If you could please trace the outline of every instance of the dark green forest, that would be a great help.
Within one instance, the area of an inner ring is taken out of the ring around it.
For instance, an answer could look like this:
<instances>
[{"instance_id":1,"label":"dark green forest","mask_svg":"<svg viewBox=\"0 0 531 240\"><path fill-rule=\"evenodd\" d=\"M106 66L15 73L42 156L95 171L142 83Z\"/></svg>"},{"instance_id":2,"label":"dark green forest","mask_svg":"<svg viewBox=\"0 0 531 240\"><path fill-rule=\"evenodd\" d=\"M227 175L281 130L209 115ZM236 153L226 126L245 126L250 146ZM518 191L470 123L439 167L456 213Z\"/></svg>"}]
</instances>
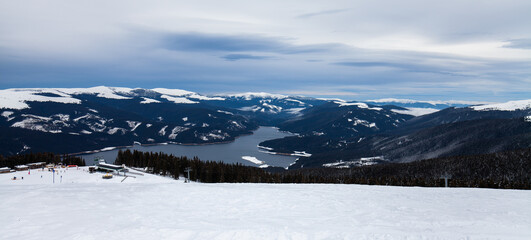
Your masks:
<instances>
[{"instance_id":1,"label":"dark green forest","mask_svg":"<svg viewBox=\"0 0 531 240\"><path fill-rule=\"evenodd\" d=\"M327 183L407 186L444 187L443 175L451 175L449 182L449 187L468 187L491 188L520 189L531 189L531 148L518 150L488 154L448 157L431 159L406 163L390 163L342 169L328 168L305 168L293 170L286 170L278 168L259 169L255 167L211 161L202 161L196 157L192 158L182 157L160 153L133 151L119 151L115 164L124 164L130 167L143 168L147 172L171 177L177 179L183 176L186 168L191 168L190 180L206 183ZM85 166L83 158L73 156L59 155L51 153L30 153L28 154L5 157L0 155L0 167L8 167L12 168L16 165L38 162L70 164Z\"/></svg>"},{"instance_id":2,"label":"dark green forest","mask_svg":"<svg viewBox=\"0 0 531 240\"><path fill-rule=\"evenodd\" d=\"M29 153L27 154L15 155L6 157L0 156L0 167L6 167L13 168L17 165L22 165L30 163L43 162L56 164L71 165L85 166L85 162L82 158L74 156L62 155L51 153Z\"/></svg>"},{"instance_id":3,"label":"dark green forest","mask_svg":"<svg viewBox=\"0 0 531 240\"><path fill-rule=\"evenodd\" d=\"M162 153L131 151L119 151L115 164L124 164L132 167L145 168L147 172L172 177L176 179L183 175L186 168L190 167L192 171L190 175L190 180L208 183L329 183L412 186L440 187L445 185L441 175L451 175L449 182L449 187L469 187L492 188L521 189L531 189L531 148L519 150L488 154L450 157L431 159L407 163L391 163L345 169L323 168L306 168L294 170L264 169L236 164L228 164L220 162L202 161L196 158L179 157Z\"/></svg>"}]
</instances>

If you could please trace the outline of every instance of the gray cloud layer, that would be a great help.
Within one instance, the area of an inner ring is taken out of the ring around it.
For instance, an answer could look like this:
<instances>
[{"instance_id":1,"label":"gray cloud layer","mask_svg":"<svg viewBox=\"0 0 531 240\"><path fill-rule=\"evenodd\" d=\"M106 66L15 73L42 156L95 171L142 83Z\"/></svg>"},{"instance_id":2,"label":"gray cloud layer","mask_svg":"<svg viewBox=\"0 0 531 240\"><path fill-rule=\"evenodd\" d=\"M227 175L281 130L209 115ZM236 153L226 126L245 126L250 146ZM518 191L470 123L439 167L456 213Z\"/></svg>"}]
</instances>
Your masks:
<instances>
[{"instance_id":1,"label":"gray cloud layer","mask_svg":"<svg viewBox=\"0 0 531 240\"><path fill-rule=\"evenodd\" d=\"M95 0L85 4L62 0L51 3L30 0L26 5L15 1L0 1L0 88L61 86L80 87L99 85L182 88L206 93L236 91L304 92L322 96L345 96L364 99L384 97L426 98L501 101L528 97L531 90L531 15L531 1L492 1L487 4L483 1L387 1L273 1L260 3L245 1L228 1L221 5L216 1L150 3L138 1L105 1Z\"/></svg>"}]
</instances>

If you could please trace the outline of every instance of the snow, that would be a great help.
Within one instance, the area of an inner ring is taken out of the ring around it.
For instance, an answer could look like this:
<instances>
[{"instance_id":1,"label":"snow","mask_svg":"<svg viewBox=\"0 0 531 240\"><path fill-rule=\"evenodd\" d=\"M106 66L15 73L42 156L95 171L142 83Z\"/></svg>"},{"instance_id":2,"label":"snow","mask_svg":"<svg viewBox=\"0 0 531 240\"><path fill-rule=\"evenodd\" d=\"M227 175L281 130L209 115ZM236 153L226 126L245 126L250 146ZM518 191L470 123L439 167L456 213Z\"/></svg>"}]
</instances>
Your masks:
<instances>
[{"instance_id":1,"label":"snow","mask_svg":"<svg viewBox=\"0 0 531 240\"><path fill-rule=\"evenodd\" d=\"M226 99L219 97L209 97L200 95L194 92L184 90L176 89L156 88L150 90L166 95L177 97L186 97L195 99L200 100L218 100L222 101Z\"/></svg>"},{"instance_id":2,"label":"snow","mask_svg":"<svg viewBox=\"0 0 531 240\"><path fill-rule=\"evenodd\" d=\"M210 101L216 100L219 101L223 101L227 99L220 97L210 97L197 94L194 94L187 97L199 100Z\"/></svg>"},{"instance_id":3,"label":"snow","mask_svg":"<svg viewBox=\"0 0 531 240\"><path fill-rule=\"evenodd\" d=\"M4 90L0 90L0 109L17 109L17 110L29 108L28 102L53 102L69 104L80 104L81 100L73 98L69 96L63 96L66 94L62 94L54 90L40 89L6 89ZM51 93L56 94L61 96L59 97L54 97L38 95L40 93Z\"/></svg>"},{"instance_id":4,"label":"snow","mask_svg":"<svg viewBox=\"0 0 531 240\"><path fill-rule=\"evenodd\" d=\"M131 97L126 97L118 94L122 93L123 94L130 94L133 89L129 88L111 87L101 86L97 86L99 87L85 88L58 88L55 90L65 93L73 95L84 94L92 94L97 96L98 97L112 99L131 99Z\"/></svg>"},{"instance_id":5,"label":"snow","mask_svg":"<svg viewBox=\"0 0 531 240\"><path fill-rule=\"evenodd\" d=\"M166 128L169 126L167 125L162 128L161 129L158 133L160 134L158 135L165 136L166 134Z\"/></svg>"},{"instance_id":6,"label":"snow","mask_svg":"<svg viewBox=\"0 0 531 240\"><path fill-rule=\"evenodd\" d=\"M297 103L301 106L303 106L306 104L304 102L294 99L288 98L290 99L286 99L284 100Z\"/></svg>"},{"instance_id":7,"label":"snow","mask_svg":"<svg viewBox=\"0 0 531 240\"><path fill-rule=\"evenodd\" d=\"M92 114L85 114L85 115L78 117L72 120L75 122L76 122L84 118L87 118L93 116Z\"/></svg>"},{"instance_id":8,"label":"snow","mask_svg":"<svg viewBox=\"0 0 531 240\"><path fill-rule=\"evenodd\" d=\"M61 130L57 130L57 128L53 123L49 123L52 119L53 118L39 116L30 114L22 114L21 116L26 117L22 121L16 122L11 125L11 127L14 127L26 129L39 131L52 133L56 134L57 133L61 133L62 131Z\"/></svg>"},{"instance_id":9,"label":"snow","mask_svg":"<svg viewBox=\"0 0 531 240\"><path fill-rule=\"evenodd\" d=\"M263 146L257 145L258 148L263 149L268 151L272 151L275 149Z\"/></svg>"},{"instance_id":10,"label":"snow","mask_svg":"<svg viewBox=\"0 0 531 240\"><path fill-rule=\"evenodd\" d=\"M225 95L228 97L243 98L246 100L250 100L254 98L264 98L279 99L283 99L289 97L287 96L278 94L274 94L263 92L245 92L247 93L229 94Z\"/></svg>"},{"instance_id":11,"label":"snow","mask_svg":"<svg viewBox=\"0 0 531 240\"><path fill-rule=\"evenodd\" d=\"M259 165L261 165L265 163L265 162L262 161L257 159L256 157L248 156L242 156L242 159L253 163Z\"/></svg>"},{"instance_id":12,"label":"snow","mask_svg":"<svg viewBox=\"0 0 531 240\"><path fill-rule=\"evenodd\" d=\"M369 107L366 103L356 102L351 102L339 101L335 101L333 102L339 105L339 107L352 106L357 106L358 108L362 108L366 109L379 111L383 109L379 107Z\"/></svg>"},{"instance_id":13,"label":"snow","mask_svg":"<svg viewBox=\"0 0 531 240\"><path fill-rule=\"evenodd\" d=\"M188 122L188 117L183 117L182 120L186 122L187 120Z\"/></svg>"},{"instance_id":14,"label":"snow","mask_svg":"<svg viewBox=\"0 0 531 240\"><path fill-rule=\"evenodd\" d=\"M531 99L526 99L528 100L511 101L503 103L493 104L482 105L476 106L472 106L471 108L477 111L487 111L491 110L508 111L522 110L529 109L531 108Z\"/></svg>"},{"instance_id":15,"label":"snow","mask_svg":"<svg viewBox=\"0 0 531 240\"><path fill-rule=\"evenodd\" d=\"M295 152L290 155L294 156L309 157L313 156L311 155L313 154L307 153L304 151L293 151Z\"/></svg>"},{"instance_id":16,"label":"snow","mask_svg":"<svg viewBox=\"0 0 531 240\"><path fill-rule=\"evenodd\" d=\"M11 111L5 111L3 112L2 112L1 116L5 117L7 120L8 121L10 121L14 119L14 117L9 117L13 114L15 113Z\"/></svg>"},{"instance_id":17,"label":"snow","mask_svg":"<svg viewBox=\"0 0 531 240\"><path fill-rule=\"evenodd\" d=\"M352 122L353 120L353 126L362 125L366 127L371 128L376 127L376 125L375 123L371 123L365 120L361 120L356 118L352 119L347 119L348 122Z\"/></svg>"},{"instance_id":18,"label":"snow","mask_svg":"<svg viewBox=\"0 0 531 240\"><path fill-rule=\"evenodd\" d=\"M116 147L107 147L100 150L101 151L110 151L116 149Z\"/></svg>"},{"instance_id":19,"label":"snow","mask_svg":"<svg viewBox=\"0 0 531 240\"><path fill-rule=\"evenodd\" d=\"M363 157L359 159L363 161L379 160L384 160L384 157L382 156L376 156L374 157Z\"/></svg>"},{"instance_id":20,"label":"snow","mask_svg":"<svg viewBox=\"0 0 531 240\"><path fill-rule=\"evenodd\" d=\"M302 114L301 111L307 108L288 108L290 109L285 109L285 111L289 113L294 115L298 115Z\"/></svg>"},{"instance_id":21,"label":"snow","mask_svg":"<svg viewBox=\"0 0 531 240\"><path fill-rule=\"evenodd\" d=\"M188 128L179 126L177 126L173 128L171 134L167 137L170 139L175 139L179 133L183 132L184 131L188 130Z\"/></svg>"},{"instance_id":22,"label":"snow","mask_svg":"<svg viewBox=\"0 0 531 240\"><path fill-rule=\"evenodd\" d=\"M192 101L186 98L182 97L174 97L166 95L162 95L161 98L164 98L168 100L169 101L179 104L194 104L199 102Z\"/></svg>"},{"instance_id":23,"label":"snow","mask_svg":"<svg viewBox=\"0 0 531 240\"><path fill-rule=\"evenodd\" d=\"M113 135L119 131L121 132L121 135L123 135L128 131L122 128L116 127L115 127L113 128L112 128L108 130L108 134Z\"/></svg>"},{"instance_id":24,"label":"snow","mask_svg":"<svg viewBox=\"0 0 531 240\"><path fill-rule=\"evenodd\" d=\"M416 116L426 115L429 114L439 111L439 109L429 108L407 108L407 110L403 110L393 109L390 110L396 113L409 115Z\"/></svg>"},{"instance_id":25,"label":"snow","mask_svg":"<svg viewBox=\"0 0 531 240\"><path fill-rule=\"evenodd\" d=\"M231 112L219 110L217 110L217 112L222 113L229 115L235 115Z\"/></svg>"},{"instance_id":26,"label":"snow","mask_svg":"<svg viewBox=\"0 0 531 240\"><path fill-rule=\"evenodd\" d=\"M131 132L136 130L142 123L143 122L133 121L128 121L130 120L126 121L126 122L131 129L130 132L131 130Z\"/></svg>"},{"instance_id":27,"label":"snow","mask_svg":"<svg viewBox=\"0 0 531 240\"><path fill-rule=\"evenodd\" d=\"M258 106L254 105L252 106L242 107L237 110L246 111L250 111L255 112L261 109L264 110Z\"/></svg>"},{"instance_id":28,"label":"snow","mask_svg":"<svg viewBox=\"0 0 531 240\"><path fill-rule=\"evenodd\" d=\"M481 189L400 187L357 185L303 184L213 184L183 183L183 181L146 174L124 179L116 176L111 179L103 179L100 173L89 174L84 166L78 169L60 169L53 185L51 172L32 170L29 176L26 171L0 174L0 213L0 231L4 239L193 239L452 239L528 239L531 234L531 206L529 202L531 191ZM14 176L24 176L24 180L9 180Z\"/></svg>"},{"instance_id":29,"label":"snow","mask_svg":"<svg viewBox=\"0 0 531 240\"><path fill-rule=\"evenodd\" d=\"M154 99L143 97L141 98L145 99L139 103L143 104L158 103L160 103L160 101Z\"/></svg>"},{"instance_id":30,"label":"snow","mask_svg":"<svg viewBox=\"0 0 531 240\"><path fill-rule=\"evenodd\" d=\"M524 117L524 121L527 122L531 122L531 115L529 116Z\"/></svg>"},{"instance_id":31,"label":"snow","mask_svg":"<svg viewBox=\"0 0 531 240\"><path fill-rule=\"evenodd\" d=\"M401 103L411 103L409 104L416 103L426 103L436 106L434 105L441 104L445 104L449 105L456 104L468 105L487 104L491 102L479 101L470 101L454 100L442 101L438 100L432 101L424 101L408 99L385 98L383 98L383 99L367 100L365 101L367 102L382 103L388 103L392 102Z\"/></svg>"},{"instance_id":32,"label":"snow","mask_svg":"<svg viewBox=\"0 0 531 240\"><path fill-rule=\"evenodd\" d=\"M189 91L178 89L174 89L158 88L154 88L156 89L151 89L151 90L159 93L164 95L179 96L184 96L189 95L196 94L196 93Z\"/></svg>"}]
</instances>

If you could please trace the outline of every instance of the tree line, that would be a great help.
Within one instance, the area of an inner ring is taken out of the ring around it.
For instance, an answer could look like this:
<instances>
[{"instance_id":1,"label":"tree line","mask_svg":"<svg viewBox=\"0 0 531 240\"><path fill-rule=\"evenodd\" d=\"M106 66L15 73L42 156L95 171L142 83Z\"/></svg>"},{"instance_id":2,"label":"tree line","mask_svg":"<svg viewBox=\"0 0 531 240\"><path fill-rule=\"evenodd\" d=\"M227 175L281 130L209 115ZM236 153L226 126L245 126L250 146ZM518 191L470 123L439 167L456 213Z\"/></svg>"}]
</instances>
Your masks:
<instances>
[{"instance_id":1,"label":"tree line","mask_svg":"<svg viewBox=\"0 0 531 240\"><path fill-rule=\"evenodd\" d=\"M328 168L305 168L293 170L286 170L270 169L266 170L237 163L233 164L211 161L202 161L197 158L179 157L162 153L145 152L125 150L127 151L119 151L115 164L124 164L132 167L145 168L147 172L172 177L176 179L184 175L186 168L191 168L190 180L208 183L320 183L364 184L377 185L410 186L440 187L444 185L443 175L451 175L449 182L450 187L508 188L513 189L531 189L531 148L490 154L449 157L432 159L405 163L391 163L342 169Z\"/></svg>"},{"instance_id":2,"label":"tree line","mask_svg":"<svg viewBox=\"0 0 531 240\"><path fill-rule=\"evenodd\" d=\"M81 158L76 156L62 155L51 153L31 153L16 155L5 157L0 154L0 167L6 167L13 168L18 165L23 165L31 163L41 162L45 162L48 164L52 163L55 164L72 165L85 166L85 161Z\"/></svg>"}]
</instances>

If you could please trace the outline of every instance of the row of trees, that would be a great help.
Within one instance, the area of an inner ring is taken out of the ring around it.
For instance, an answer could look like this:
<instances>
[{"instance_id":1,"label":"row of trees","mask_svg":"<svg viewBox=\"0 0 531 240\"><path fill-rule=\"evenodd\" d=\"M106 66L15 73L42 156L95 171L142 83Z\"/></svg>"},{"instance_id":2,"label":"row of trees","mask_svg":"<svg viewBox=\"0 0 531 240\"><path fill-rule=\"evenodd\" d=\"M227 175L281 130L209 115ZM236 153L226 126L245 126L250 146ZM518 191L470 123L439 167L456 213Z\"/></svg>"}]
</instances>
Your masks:
<instances>
[{"instance_id":1,"label":"row of trees","mask_svg":"<svg viewBox=\"0 0 531 240\"><path fill-rule=\"evenodd\" d=\"M74 156L62 155L51 153L26 153L28 154L15 155L4 157L0 154L0 167L6 167L13 168L17 165L21 165L31 163L42 162L58 164L60 163L66 165L72 165L85 166L85 162L82 158Z\"/></svg>"},{"instance_id":2,"label":"row of trees","mask_svg":"<svg viewBox=\"0 0 531 240\"><path fill-rule=\"evenodd\" d=\"M443 175L451 175L449 182L450 187L470 187L531 189L531 148L499 153L441 158L405 163L393 163L344 169L322 168L313 168L274 172L269 172L258 168L236 164L228 164L220 162L201 161L196 157L192 159L159 153L133 151L119 151L115 164L124 164L128 166L146 168L148 172L176 178L184 174L186 168L191 168L190 180L211 183L226 182L279 183L331 183L385 185L404 186L420 186L433 187L444 186Z\"/></svg>"},{"instance_id":3,"label":"row of trees","mask_svg":"<svg viewBox=\"0 0 531 240\"><path fill-rule=\"evenodd\" d=\"M273 182L269 179L272 175L256 167L243 166L242 164L226 164L221 162L207 161L202 161L195 157L190 159L185 156L179 157L162 153L142 152L136 150L132 153L129 149L125 151L120 150L116 159L115 164L124 164L131 167L145 168L149 173L153 173L165 176L169 176L177 179L183 174L187 168L191 168L190 177L191 180L209 183L230 182L228 183L245 182Z\"/></svg>"},{"instance_id":4,"label":"row of trees","mask_svg":"<svg viewBox=\"0 0 531 240\"><path fill-rule=\"evenodd\" d=\"M209 183L218 183L222 182L235 183L331 183L412 186L420 186L433 187L444 186L443 175L451 175L449 182L450 187L469 187L531 189L531 148L519 150L489 154L440 158L406 163L393 163L344 169L324 168L307 168L284 171L268 171L254 167L210 161L202 161L196 158L179 157L162 153L131 151L119 151L115 163L134 167L145 168L148 172L166 176L170 176L176 179L184 175L186 169L191 168L190 178L194 181ZM8 167L12 168L17 165L38 162L85 166L83 158L49 153L30 153L28 154L5 157L0 155L0 167Z\"/></svg>"}]
</instances>

